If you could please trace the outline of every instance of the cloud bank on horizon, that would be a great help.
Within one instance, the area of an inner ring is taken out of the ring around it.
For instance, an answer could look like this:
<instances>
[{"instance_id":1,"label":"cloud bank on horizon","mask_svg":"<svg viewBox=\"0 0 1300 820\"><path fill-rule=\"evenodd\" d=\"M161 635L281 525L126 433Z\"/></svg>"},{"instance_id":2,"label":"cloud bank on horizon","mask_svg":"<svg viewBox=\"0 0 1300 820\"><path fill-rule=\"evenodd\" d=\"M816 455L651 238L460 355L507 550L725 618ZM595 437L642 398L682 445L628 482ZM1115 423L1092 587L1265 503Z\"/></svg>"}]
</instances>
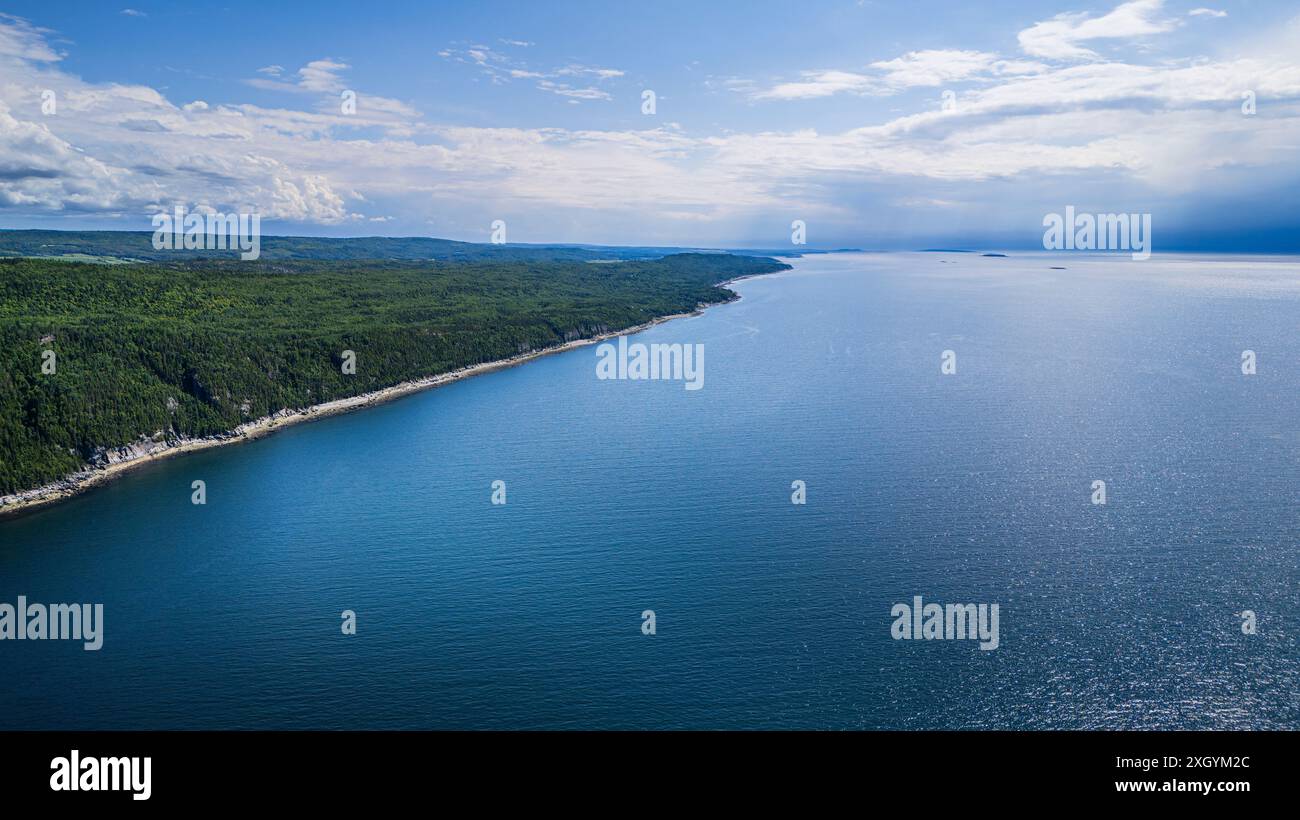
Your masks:
<instances>
[{"instance_id":1,"label":"cloud bank on horizon","mask_svg":"<svg viewBox=\"0 0 1300 820\"><path fill-rule=\"evenodd\" d=\"M1140 0L1089 9L1069 0L1047 15L1040 3L944 22L923 6L827 1L793 11L780 5L738 4L692 15L685 9L561 13L478 5L430 25L414 11L368 14L372 29L349 31L344 8L323 8L318 28L250 6L242 12L260 23L231 53L206 52L201 34L219 24L165 6L99 10L65 18L43 7L0 15L0 227L147 229L151 213L176 207L261 213L268 233L427 235L486 242L492 220L507 220L511 241L784 246L792 219L805 220L810 244L885 247L949 240L1035 241L1043 214L1072 204L1091 212L1153 212L1157 232L1224 232L1247 244L1259 232L1300 230L1300 14L1285 3L1206 7ZM645 91L654 91L654 110L646 114Z\"/></svg>"}]
</instances>

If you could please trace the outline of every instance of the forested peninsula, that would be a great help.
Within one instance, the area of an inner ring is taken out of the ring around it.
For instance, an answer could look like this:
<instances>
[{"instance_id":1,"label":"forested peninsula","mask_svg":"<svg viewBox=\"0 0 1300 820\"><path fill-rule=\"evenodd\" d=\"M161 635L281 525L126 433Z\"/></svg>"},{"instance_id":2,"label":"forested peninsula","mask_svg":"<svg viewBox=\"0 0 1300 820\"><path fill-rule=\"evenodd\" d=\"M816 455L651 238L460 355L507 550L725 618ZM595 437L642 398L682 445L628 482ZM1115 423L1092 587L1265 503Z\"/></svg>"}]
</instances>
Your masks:
<instances>
[{"instance_id":1,"label":"forested peninsula","mask_svg":"<svg viewBox=\"0 0 1300 820\"><path fill-rule=\"evenodd\" d=\"M140 260L104 233L0 231L0 498L0 513L18 506L17 494L106 466L142 443L166 446L204 437L221 437L251 422L608 334L737 297L724 283L790 267L770 258L714 253L682 253L646 259L651 251L475 245L438 240L354 240L380 258L358 259L348 241L267 237L272 253L257 261L184 254L171 261ZM37 256L32 234L54 235L62 250ZM343 371L350 350L356 373Z\"/></svg>"}]
</instances>

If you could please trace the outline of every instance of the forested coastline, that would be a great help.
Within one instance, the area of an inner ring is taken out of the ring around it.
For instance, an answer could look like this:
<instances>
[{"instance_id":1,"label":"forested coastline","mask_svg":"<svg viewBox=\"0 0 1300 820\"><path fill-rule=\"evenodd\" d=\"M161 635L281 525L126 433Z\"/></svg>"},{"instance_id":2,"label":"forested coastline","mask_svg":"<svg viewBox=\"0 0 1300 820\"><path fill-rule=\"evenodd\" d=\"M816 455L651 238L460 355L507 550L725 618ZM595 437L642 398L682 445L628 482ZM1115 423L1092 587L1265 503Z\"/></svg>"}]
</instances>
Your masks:
<instances>
[{"instance_id":1,"label":"forested coastline","mask_svg":"<svg viewBox=\"0 0 1300 820\"><path fill-rule=\"evenodd\" d=\"M564 251L557 257L493 261L337 260L187 261L170 264L97 264L29 258L0 258L0 495L44 485L101 459L104 450L152 438L211 436L273 413L367 393L409 381L613 331L735 297L720 282L788 267L772 259L718 254L677 254L657 259L591 264ZM355 352L356 374L343 373L344 350Z\"/></svg>"}]
</instances>

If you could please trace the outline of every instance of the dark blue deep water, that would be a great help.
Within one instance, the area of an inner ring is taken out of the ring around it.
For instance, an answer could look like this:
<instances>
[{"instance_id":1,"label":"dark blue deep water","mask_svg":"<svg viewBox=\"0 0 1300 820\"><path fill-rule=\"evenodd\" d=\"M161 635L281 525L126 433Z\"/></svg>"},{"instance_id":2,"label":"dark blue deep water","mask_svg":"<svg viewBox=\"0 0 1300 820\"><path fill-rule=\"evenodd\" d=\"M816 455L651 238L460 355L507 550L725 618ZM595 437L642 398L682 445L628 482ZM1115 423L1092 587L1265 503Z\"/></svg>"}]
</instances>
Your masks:
<instances>
[{"instance_id":1,"label":"dark blue deep water","mask_svg":"<svg viewBox=\"0 0 1300 820\"><path fill-rule=\"evenodd\" d=\"M637 340L705 345L705 389L687 392L681 382L597 381L593 346L283 432L263 440L156 463L74 501L0 524L0 601L104 603L105 645L96 653L71 642L0 641L0 728L434 728L439 727L1300 728L1300 265L1294 260L1156 257L1147 262L1068 255L887 254L803 258L791 272L736 284L744 300L653 328ZM1001 647L983 652L971 641L893 641L890 608L917 595L938 603L999 603ZM207 482L207 506L190 504L192 480ZM1241 375L1242 350L1257 351L1258 374ZM340 634L342 610L358 613L357 635ZM1089 503L1094 479L1107 481L1108 504ZM940 374L942 350L957 352L957 374ZM791 504L791 481L807 482L807 505ZM507 482L507 505L489 503L495 479ZM644 609L656 611L657 635L641 634ZM1257 634L1242 634L1242 610L1256 612Z\"/></svg>"}]
</instances>

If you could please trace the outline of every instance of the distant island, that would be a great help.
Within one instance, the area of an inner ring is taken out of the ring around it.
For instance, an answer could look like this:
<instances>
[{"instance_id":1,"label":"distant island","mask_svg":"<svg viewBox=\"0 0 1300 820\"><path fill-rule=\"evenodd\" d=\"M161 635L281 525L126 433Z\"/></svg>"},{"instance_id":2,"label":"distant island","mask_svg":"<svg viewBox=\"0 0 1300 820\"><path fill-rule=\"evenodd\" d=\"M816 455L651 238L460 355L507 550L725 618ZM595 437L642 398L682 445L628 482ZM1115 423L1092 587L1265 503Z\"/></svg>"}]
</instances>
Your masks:
<instances>
[{"instance_id":1,"label":"distant island","mask_svg":"<svg viewBox=\"0 0 1300 820\"><path fill-rule=\"evenodd\" d=\"M737 298L725 283L790 268L772 258L719 252L665 254L654 249L485 245L434 239L264 237L262 259L244 263L232 254L153 251L147 232L0 231L0 514L70 494L103 478L113 464L259 435L287 420L340 411ZM346 350L355 354L355 374L343 372Z\"/></svg>"}]
</instances>

